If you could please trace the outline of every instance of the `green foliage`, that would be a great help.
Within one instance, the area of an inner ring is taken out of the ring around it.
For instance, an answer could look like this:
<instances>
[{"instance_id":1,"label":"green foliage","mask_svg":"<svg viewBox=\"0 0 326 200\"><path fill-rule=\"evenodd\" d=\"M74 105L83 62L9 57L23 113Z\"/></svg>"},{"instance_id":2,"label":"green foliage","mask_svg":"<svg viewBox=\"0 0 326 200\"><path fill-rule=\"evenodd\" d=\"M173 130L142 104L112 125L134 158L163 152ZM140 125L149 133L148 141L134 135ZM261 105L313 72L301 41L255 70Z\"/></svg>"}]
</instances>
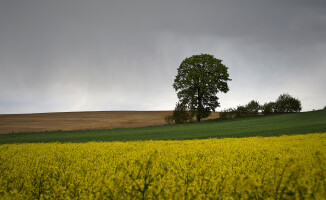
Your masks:
<instances>
[{"instance_id":1,"label":"green foliage","mask_svg":"<svg viewBox=\"0 0 326 200\"><path fill-rule=\"evenodd\" d=\"M236 108L237 109L232 108L229 108L224 110L220 112L220 119L225 119L240 118L245 117L258 115L258 113L261 108L261 107L257 101L253 100L247 104L243 106L241 105Z\"/></svg>"},{"instance_id":2,"label":"green foliage","mask_svg":"<svg viewBox=\"0 0 326 200\"><path fill-rule=\"evenodd\" d=\"M240 118L249 116L248 111L246 107L247 106L238 106L236 110L235 111L235 118Z\"/></svg>"},{"instance_id":3,"label":"green foliage","mask_svg":"<svg viewBox=\"0 0 326 200\"><path fill-rule=\"evenodd\" d=\"M235 111L237 111L233 108L230 108L226 109L220 112L219 117L221 119L231 119L235 117Z\"/></svg>"},{"instance_id":4,"label":"green foliage","mask_svg":"<svg viewBox=\"0 0 326 200\"><path fill-rule=\"evenodd\" d=\"M165 117L165 122L168 124L172 124L174 122L173 115L169 115Z\"/></svg>"},{"instance_id":5,"label":"green foliage","mask_svg":"<svg viewBox=\"0 0 326 200\"><path fill-rule=\"evenodd\" d=\"M286 113L299 112L302 110L301 101L296 98L293 97L287 93L284 93L279 96L275 103L275 112L278 113Z\"/></svg>"},{"instance_id":6,"label":"green foliage","mask_svg":"<svg viewBox=\"0 0 326 200\"><path fill-rule=\"evenodd\" d=\"M235 109L229 108L228 110L222 111L222 119L238 118L252 116L258 115L259 110L261 110L263 115L267 115L275 113L285 113L300 112L302 108L300 100L297 99L286 93L280 95L276 101L277 102L273 102L265 103L265 104L261 106L258 102L258 101L253 100L244 106L239 106Z\"/></svg>"},{"instance_id":7,"label":"green foliage","mask_svg":"<svg viewBox=\"0 0 326 200\"><path fill-rule=\"evenodd\" d=\"M265 115L267 115L275 113L285 113L300 112L302 108L301 103L301 101L297 99L286 93L282 94L281 94L275 102L273 102L265 103L262 107L262 113Z\"/></svg>"},{"instance_id":8,"label":"green foliage","mask_svg":"<svg viewBox=\"0 0 326 200\"><path fill-rule=\"evenodd\" d=\"M188 110L187 105L183 103L177 103L175 108L171 117L173 121L177 124L179 124L187 122L191 120L193 116L191 112L189 111Z\"/></svg>"},{"instance_id":9,"label":"green foliage","mask_svg":"<svg viewBox=\"0 0 326 200\"><path fill-rule=\"evenodd\" d=\"M279 115L277 114L268 116L236 119L226 120L209 121L197 124L198 123L159 126L136 128L129 128L105 130L63 131L57 131L33 133L7 134L0 134L0 144L17 143L62 142L78 142L101 141L119 141L142 140L176 140L202 138L223 137L239 137L264 136L309 133L319 133L326 132L326 110L318 110L320 111L295 113L284 115Z\"/></svg>"},{"instance_id":10,"label":"green foliage","mask_svg":"<svg viewBox=\"0 0 326 200\"><path fill-rule=\"evenodd\" d=\"M186 104L190 111L196 115L196 121L199 122L203 118L210 116L211 111L215 111L215 108L219 106L218 97L216 96L219 91L225 93L229 91L227 81L230 81L227 67L221 63L222 61L209 54L202 54L200 55L194 55L191 57L185 59L181 64L178 69L178 73L175 78L173 86L176 92L178 97L181 104Z\"/></svg>"},{"instance_id":11,"label":"green foliage","mask_svg":"<svg viewBox=\"0 0 326 200\"><path fill-rule=\"evenodd\" d=\"M265 103L262 107L262 113L265 115L273 114L274 112L275 107L275 103L273 102L268 102L270 103Z\"/></svg>"},{"instance_id":12,"label":"green foliage","mask_svg":"<svg viewBox=\"0 0 326 200\"><path fill-rule=\"evenodd\" d=\"M258 101L253 100L251 101L245 106L249 116L253 116L257 115L259 111L261 108L261 107Z\"/></svg>"}]
</instances>

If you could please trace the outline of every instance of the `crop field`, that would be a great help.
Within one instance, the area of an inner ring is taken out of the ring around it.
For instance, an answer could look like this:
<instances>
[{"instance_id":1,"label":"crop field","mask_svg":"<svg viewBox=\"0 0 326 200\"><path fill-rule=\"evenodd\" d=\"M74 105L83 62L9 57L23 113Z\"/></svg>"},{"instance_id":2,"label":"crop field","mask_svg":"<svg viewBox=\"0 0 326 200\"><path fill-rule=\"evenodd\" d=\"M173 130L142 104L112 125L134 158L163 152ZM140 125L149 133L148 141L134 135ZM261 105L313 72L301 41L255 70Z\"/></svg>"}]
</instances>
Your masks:
<instances>
[{"instance_id":1,"label":"crop field","mask_svg":"<svg viewBox=\"0 0 326 200\"><path fill-rule=\"evenodd\" d=\"M99 112L73 112L51 113L27 114L18 114L0 115L0 134L24 132L39 132L41 131L70 130L104 129L121 128L127 128L147 126L160 125L165 124L164 117L172 112L166 111L101 111Z\"/></svg>"},{"instance_id":2,"label":"crop field","mask_svg":"<svg viewBox=\"0 0 326 200\"><path fill-rule=\"evenodd\" d=\"M266 116L229 120L216 120L199 123L132 128L123 128L104 130L53 131L32 133L0 134L0 199L326 199L326 110L311 112Z\"/></svg>"},{"instance_id":3,"label":"crop field","mask_svg":"<svg viewBox=\"0 0 326 200\"><path fill-rule=\"evenodd\" d=\"M173 112L169 111L99 111L97 112L72 112L50 113L28 114L14 114L0 115L0 134L16 133L23 132L29 132L52 131L61 130L65 131L78 130L106 129L121 128L130 128L151 126L162 125L166 124L164 118ZM218 113L214 112L208 119L218 118Z\"/></svg>"},{"instance_id":4,"label":"crop field","mask_svg":"<svg viewBox=\"0 0 326 200\"><path fill-rule=\"evenodd\" d=\"M0 134L0 144L17 143L62 142L78 142L101 141L124 141L147 140L170 140L193 139L215 138L228 137L272 136L288 134L298 134L322 132L326 132L326 110L321 110L321 111L287 114L254 117L230 120L222 121L224 120L208 121L200 123L173 125L168 125L148 127L132 128L125 128L106 130L62 131L55 131L35 133L7 134ZM146 118L145 120L150 120Z\"/></svg>"},{"instance_id":5,"label":"crop field","mask_svg":"<svg viewBox=\"0 0 326 200\"><path fill-rule=\"evenodd\" d=\"M63 143L52 143L8 144L0 145L0 199L326 199L326 132L313 134L271 137L232 138L174 141L145 141L111 142Z\"/></svg>"}]
</instances>

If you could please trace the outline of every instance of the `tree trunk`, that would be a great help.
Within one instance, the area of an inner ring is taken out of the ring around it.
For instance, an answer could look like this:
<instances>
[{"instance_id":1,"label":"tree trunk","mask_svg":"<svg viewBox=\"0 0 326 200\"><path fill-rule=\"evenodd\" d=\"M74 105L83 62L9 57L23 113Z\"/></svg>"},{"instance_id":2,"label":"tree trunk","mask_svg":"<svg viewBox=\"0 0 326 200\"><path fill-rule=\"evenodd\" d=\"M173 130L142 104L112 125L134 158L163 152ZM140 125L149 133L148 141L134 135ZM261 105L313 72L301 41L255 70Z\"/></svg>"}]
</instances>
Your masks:
<instances>
[{"instance_id":1,"label":"tree trunk","mask_svg":"<svg viewBox=\"0 0 326 200\"><path fill-rule=\"evenodd\" d=\"M201 117L200 116L197 112L196 121L197 123L200 122Z\"/></svg>"},{"instance_id":2,"label":"tree trunk","mask_svg":"<svg viewBox=\"0 0 326 200\"><path fill-rule=\"evenodd\" d=\"M198 93L198 101L197 112L196 121L197 123L200 122L201 118L202 104L202 98L200 92L200 88L197 89Z\"/></svg>"}]
</instances>

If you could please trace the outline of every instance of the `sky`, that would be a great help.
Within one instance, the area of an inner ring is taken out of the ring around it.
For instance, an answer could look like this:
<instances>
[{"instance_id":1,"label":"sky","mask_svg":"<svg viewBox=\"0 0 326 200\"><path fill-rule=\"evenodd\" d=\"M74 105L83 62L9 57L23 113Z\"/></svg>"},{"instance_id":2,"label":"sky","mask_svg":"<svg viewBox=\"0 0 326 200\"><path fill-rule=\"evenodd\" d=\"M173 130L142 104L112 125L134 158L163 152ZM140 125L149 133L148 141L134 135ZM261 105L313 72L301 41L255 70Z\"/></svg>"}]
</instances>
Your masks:
<instances>
[{"instance_id":1,"label":"sky","mask_svg":"<svg viewBox=\"0 0 326 200\"><path fill-rule=\"evenodd\" d=\"M212 54L228 67L231 80L229 84L230 90L227 94L218 93L220 105L216 111L245 104L252 100L256 100L262 103L273 101L282 93L288 93L301 101L304 111L323 108L326 104L326 0L320 0L177 0L54 0L0 0L0 114L84 111L135 110L172 110L178 100L172 85L179 66L185 58L202 53Z\"/></svg>"}]
</instances>

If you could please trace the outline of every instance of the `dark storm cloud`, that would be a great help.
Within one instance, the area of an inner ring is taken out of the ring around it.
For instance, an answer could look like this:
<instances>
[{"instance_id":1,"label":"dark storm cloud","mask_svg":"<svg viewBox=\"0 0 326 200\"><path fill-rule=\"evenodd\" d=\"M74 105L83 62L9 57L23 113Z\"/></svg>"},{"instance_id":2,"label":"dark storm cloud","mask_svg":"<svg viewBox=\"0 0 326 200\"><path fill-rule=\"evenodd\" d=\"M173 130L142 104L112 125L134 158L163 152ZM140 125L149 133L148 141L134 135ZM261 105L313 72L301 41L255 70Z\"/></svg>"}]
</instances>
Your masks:
<instances>
[{"instance_id":1,"label":"dark storm cloud","mask_svg":"<svg viewBox=\"0 0 326 200\"><path fill-rule=\"evenodd\" d=\"M325 74L326 30L326 2L321 0L303 1L263 1L259 0L241 1L185 1L147 1L63 0L50 1L38 0L0 0L0 113L35 112L85 110L110 110L131 109L135 110L172 109L176 100L176 95L171 86L178 66L185 57L200 53L210 53L223 60L230 70L232 80L230 93L221 96L221 105L225 107L243 104L254 98L263 102L273 100L282 92L288 92L302 99L305 110L324 107L326 84L321 74Z\"/></svg>"}]
</instances>

